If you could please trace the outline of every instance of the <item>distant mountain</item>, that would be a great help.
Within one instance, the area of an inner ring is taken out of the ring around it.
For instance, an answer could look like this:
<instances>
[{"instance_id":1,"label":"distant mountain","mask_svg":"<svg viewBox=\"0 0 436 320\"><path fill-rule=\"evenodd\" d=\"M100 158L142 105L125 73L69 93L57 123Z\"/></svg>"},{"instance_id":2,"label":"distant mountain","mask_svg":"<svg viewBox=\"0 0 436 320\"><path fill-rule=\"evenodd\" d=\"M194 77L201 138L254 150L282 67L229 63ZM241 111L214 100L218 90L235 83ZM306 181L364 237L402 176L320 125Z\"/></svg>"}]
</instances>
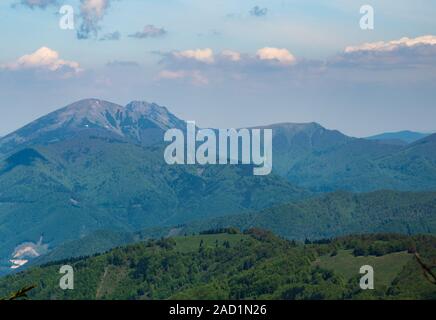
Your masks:
<instances>
[{"instance_id":1,"label":"distant mountain","mask_svg":"<svg viewBox=\"0 0 436 320\"><path fill-rule=\"evenodd\" d=\"M329 130L316 123L282 123L260 127L260 129L273 129L273 170L277 173L283 176L287 176L291 170L308 156L318 153L327 151L332 148L338 147L352 141L353 139L335 130Z\"/></svg>"},{"instance_id":2,"label":"distant mountain","mask_svg":"<svg viewBox=\"0 0 436 320\"><path fill-rule=\"evenodd\" d=\"M95 99L86 99L74 103L38 119L18 130L0 139L0 156L21 147L38 144L49 144L67 139L82 131L90 129L101 129L130 141L146 146L162 142L163 132L170 128L185 128L185 122L177 118L165 108L153 103L135 101L130 103L125 107L106 101Z\"/></svg>"},{"instance_id":3,"label":"distant mountain","mask_svg":"<svg viewBox=\"0 0 436 320\"><path fill-rule=\"evenodd\" d=\"M432 134L422 139L410 144L394 153L381 158L377 160L379 167L389 175L395 177L398 181L402 181L404 185L408 185L411 190L421 190L425 188L428 190L435 190L436 178L436 134Z\"/></svg>"},{"instance_id":4,"label":"distant mountain","mask_svg":"<svg viewBox=\"0 0 436 320\"><path fill-rule=\"evenodd\" d=\"M436 190L436 185L433 179L419 172L405 172L402 167L395 163L396 154L400 154L409 147L398 140L376 140L352 138L343 134L336 130L329 130L316 123L283 123L260 127L273 129L273 172L288 180L292 184L297 185L315 192L331 192L339 189L360 192L367 192L381 189L410 190ZM144 102L133 102L124 107L105 101L94 99L87 99L72 104L35 121L0 140L0 159L21 148L34 145L47 145L67 140L84 131L88 133L97 130L127 143L139 144L145 146L162 145L164 131L170 128L185 129L185 122L177 118L164 107ZM422 163L429 167L424 171L432 171L435 167L430 154L426 157L425 151L420 154ZM390 158L389 168L385 168L384 160Z\"/></svg>"},{"instance_id":5,"label":"distant mountain","mask_svg":"<svg viewBox=\"0 0 436 320\"><path fill-rule=\"evenodd\" d=\"M365 139L374 140L378 140L387 143L394 143L402 144L400 143L407 144L412 143L423 138L424 138L429 135L424 133L409 131L404 131L384 133L368 137Z\"/></svg>"},{"instance_id":6,"label":"distant mountain","mask_svg":"<svg viewBox=\"0 0 436 320\"><path fill-rule=\"evenodd\" d=\"M273 171L286 178L292 183L308 189L314 192L331 192L337 190L345 190L357 192L366 192L383 189L406 190L414 191L421 190L425 191L436 190L436 164L432 144L424 144L419 150L419 169L417 162L413 160L415 149L413 145L395 144L387 144L378 140L369 140L349 137L335 130L329 130L315 123L301 124L294 124L286 123L266 126L273 129ZM404 157L405 152L410 156L406 160ZM426 139L420 139L417 144ZM406 165L411 170L406 170ZM389 165L385 162L389 159ZM403 161L408 161L407 165Z\"/></svg>"}]
</instances>

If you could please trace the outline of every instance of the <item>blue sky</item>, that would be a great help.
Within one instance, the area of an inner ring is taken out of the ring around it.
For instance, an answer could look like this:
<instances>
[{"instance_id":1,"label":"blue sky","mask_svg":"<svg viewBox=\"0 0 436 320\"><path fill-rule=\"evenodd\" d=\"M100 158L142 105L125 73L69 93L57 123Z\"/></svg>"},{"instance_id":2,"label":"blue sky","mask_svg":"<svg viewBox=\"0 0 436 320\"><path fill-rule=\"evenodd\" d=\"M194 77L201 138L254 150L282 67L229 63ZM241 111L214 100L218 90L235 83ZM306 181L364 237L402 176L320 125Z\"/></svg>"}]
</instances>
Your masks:
<instances>
[{"instance_id":1,"label":"blue sky","mask_svg":"<svg viewBox=\"0 0 436 320\"><path fill-rule=\"evenodd\" d=\"M407 129L434 132L436 112L436 3L425 0L410 1L400 0L369 1L339 0L334 1L314 0L308 1L280 0L259 1L249 0L68 0L1 0L0 5L0 27L3 31L0 50L0 135L6 134L36 118L74 101L88 97L98 97L122 104L139 99L165 105L180 118L196 121L200 126L239 127L281 122L316 122L354 136L364 136L386 131ZM65 4L73 6L75 15L75 30L62 30L59 26L59 8ZM372 5L375 12L375 30L361 30L359 9L364 4Z\"/></svg>"}]
</instances>

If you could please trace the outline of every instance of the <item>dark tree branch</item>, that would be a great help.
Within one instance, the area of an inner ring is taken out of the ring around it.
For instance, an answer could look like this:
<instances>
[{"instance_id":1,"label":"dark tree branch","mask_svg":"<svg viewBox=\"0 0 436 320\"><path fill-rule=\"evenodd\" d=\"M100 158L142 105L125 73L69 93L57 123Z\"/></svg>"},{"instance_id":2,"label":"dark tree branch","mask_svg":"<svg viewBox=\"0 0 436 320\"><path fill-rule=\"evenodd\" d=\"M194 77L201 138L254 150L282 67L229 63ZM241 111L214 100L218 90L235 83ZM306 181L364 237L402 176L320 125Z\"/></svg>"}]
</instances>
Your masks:
<instances>
[{"instance_id":1,"label":"dark tree branch","mask_svg":"<svg viewBox=\"0 0 436 320\"><path fill-rule=\"evenodd\" d=\"M10 297L1 299L0 300L16 300L22 298L26 299L27 297L28 299L27 293L33 289L36 288L36 285L31 285L31 286L23 288L11 295Z\"/></svg>"},{"instance_id":2,"label":"dark tree branch","mask_svg":"<svg viewBox=\"0 0 436 320\"><path fill-rule=\"evenodd\" d=\"M429 266L423 262L419 254L417 253L415 253L415 257L420 266L423 270L424 275L429 282L436 285L436 276L432 269L435 269L436 267L436 266Z\"/></svg>"}]
</instances>

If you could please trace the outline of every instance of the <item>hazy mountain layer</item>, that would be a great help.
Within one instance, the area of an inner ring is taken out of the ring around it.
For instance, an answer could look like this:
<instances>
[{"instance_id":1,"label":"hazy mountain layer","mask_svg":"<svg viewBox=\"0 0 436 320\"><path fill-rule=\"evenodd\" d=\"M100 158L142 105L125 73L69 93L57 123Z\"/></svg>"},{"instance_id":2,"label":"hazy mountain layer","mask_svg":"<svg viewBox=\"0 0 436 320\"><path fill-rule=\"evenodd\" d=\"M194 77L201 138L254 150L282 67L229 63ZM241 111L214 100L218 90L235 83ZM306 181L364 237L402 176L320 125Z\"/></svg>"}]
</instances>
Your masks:
<instances>
[{"instance_id":1,"label":"hazy mountain layer","mask_svg":"<svg viewBox=\"0 0 436 320\"><path fill-rule=\"evenodd\" d=\"M384 133L368 137L367 139L373 140L377 140L382 141L388 143L400 143L407 144L412 143L423 138L424 138L430 134L410 131L405 130L405 131L394 132Z\"/></svg>"},{"instance_id":2,"label":"hazy mountain layer","mask_svg":"<svg viewBox=\"0 0 436 320\"><path fill-rule=\"evenodd\" d=\"M205 230L235 227L245 230L254 227L270 230L286 239L303 241L307 239L315 240L360 233L364 234L392 232L410 235L422 233L427 234L436 234L436 193L419 193L384 191L379 191L365 194L355 194L344 192L338 192L307 200L286 204L256 212L233 215L191 222L187 224L170 227L150 228L136 233L98 232L79 240L66 243L47 255L34 261L40 263L102 252L114 247L139 240L197 233Z\"/></svg>"}]
</instances>

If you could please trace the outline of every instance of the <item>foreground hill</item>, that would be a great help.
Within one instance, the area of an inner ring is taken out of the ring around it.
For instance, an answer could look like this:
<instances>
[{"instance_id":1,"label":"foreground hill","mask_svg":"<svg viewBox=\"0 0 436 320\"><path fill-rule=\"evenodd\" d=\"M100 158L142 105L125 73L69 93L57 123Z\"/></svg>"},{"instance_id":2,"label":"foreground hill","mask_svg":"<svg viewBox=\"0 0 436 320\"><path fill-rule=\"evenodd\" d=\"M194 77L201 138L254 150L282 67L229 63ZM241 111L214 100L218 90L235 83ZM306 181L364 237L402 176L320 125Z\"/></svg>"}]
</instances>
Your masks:
<instances>
[{"instance_id":1,"label":"foreground hill","mask_svg":"<svg viewBox=\"0 0 436 320\"><path fill-rule=\"evenodd\" d=\"M107 253L93 257L69 260L38 267L0 280L0 297L35 283L38 287L30 292L30 299L436 299L436 289L424 277L421 269L411 253L418 250L425 262L436 256L436 238L420 236L412 237L392 235L354 236L304 245L280 239L267 232L255 229L250 230L244 234L240 234L232 228L225 233L208 232L201 235L171 238L164 240L144 242L112 250ZM59 287L59 267L68 263L75 269L75 289L63 291ZM359 288L360 265L371 264L375 270L375 290L364 291Z\"/></svg>"}]
</instances>

